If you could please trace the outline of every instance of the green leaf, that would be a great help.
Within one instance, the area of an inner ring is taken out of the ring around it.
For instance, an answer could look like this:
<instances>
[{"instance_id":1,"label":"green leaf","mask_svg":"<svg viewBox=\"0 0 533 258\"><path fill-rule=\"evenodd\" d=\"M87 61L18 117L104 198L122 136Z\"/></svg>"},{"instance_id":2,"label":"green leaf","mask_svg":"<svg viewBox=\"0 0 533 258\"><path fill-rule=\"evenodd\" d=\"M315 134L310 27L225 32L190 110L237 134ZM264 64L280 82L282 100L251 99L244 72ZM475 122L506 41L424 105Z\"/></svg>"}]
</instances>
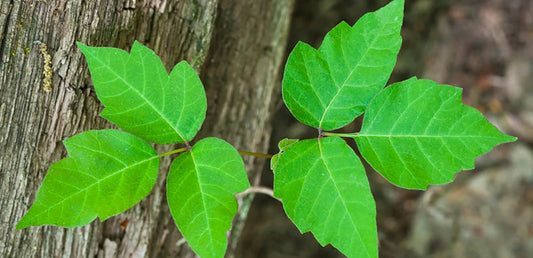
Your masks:
<instances>
[{"instance_id":1,"label":"green leaf","mask_svg":"<svg viewBox=\"0 0 533 258\"><path fill-rule=\"evenodd\" d=\"M106 107L100 115L114 123L124 130L154 143L164 144L190 141L196 134L204 120L207 106L205 94L202 84L195 71L184 61L177 64L169 75L158 56L151 50L135 41L130 54L120 49L91 47L78 43L78 46L86 57L92 77L97 96Z\"/></svg>"},{"instance_id":2,"label":"green leaf","mask_svg":"<svg viewBox=\"0 0 533 258\"><path fill-rule=\"evenodd\" d=\"M286 213L302 233L311 231L320 244L324 245L330 243L346 255L352 257L377 257L378 252L377 247L376 212L374 200L370 191L364 168L352 149L341 139L337 137L329 137L319 139L303 140L293 144L281 154L274 175L274 193L276 197L281 198Z\"/></svg>"},{"instance_id":3,"label":"green leaf","mask_svg":"<svg viewBox=\"0 0 533 258\"><path fill-rule=\"evenodd\" d=\"M286 64L283 82L283 98L288 108L299 121L313 127L328 130L339 128L349 123L364 112L366 106L370 101L385 85L394 67L401 43L400 31L403 18L403 0L396 0L375 12L365 14L352 28L346 22L341 22L326 35L322 44L318 50L300 41L291 53Z\"/></svg>"},{"instance_id":4,"label":"green leaf","mask_svg":"<svg viewBox=\"0 0 533 258\"><path fill-rule=\"evenodd\" d=\"M495 146L499 144L516 140L516 138L505 135L487 121L479 111L461 103L461 95L462 89L450 86L440 85L428 80L419 80L412 78L408 80L394 84L380 92L369 105L365 115L361 132L356 138L357 144L364 158L381 174L391 182L401 187L415 189L426 189L429 184L442 184L452 181L455 173L464 169L474 169L475 158L489 151Z\"/></svg>"},{"instance_id":5,"label":"green leaf","mask_svg":"<svg viewBox=\"0 0 533 258\"><path fill-rule=\"evenodd\" d=\"M227 246L226 231L230 229L232 220L237 212L237 204L234 194L245 190L250 187L242 159L237 151L229 143L217 138L205 138L195 144L191 150L182 154L175 159L171 166L167 181L167 197L170 210L175 222L192 249L201 257L223 257Z\"/></svg>"},{"instance_id":6,"label":"green leaf","mask_svg":"<svg viewBox=\"0 0 533 258\"><path fill-rule=\"evenodd\" d=\"M125 132L114 130L85 131L64 141L65 146L70 157L61 160L51 166L40 188L35 201L30 209L17 225L18 230L29 226L54 225L65 227L75 227L87 224L97 217L103 220L127 210L149 194L155 183L157 177L159 165L159 157L151 146L139 138Z\"/></svg>"}]
</instances>

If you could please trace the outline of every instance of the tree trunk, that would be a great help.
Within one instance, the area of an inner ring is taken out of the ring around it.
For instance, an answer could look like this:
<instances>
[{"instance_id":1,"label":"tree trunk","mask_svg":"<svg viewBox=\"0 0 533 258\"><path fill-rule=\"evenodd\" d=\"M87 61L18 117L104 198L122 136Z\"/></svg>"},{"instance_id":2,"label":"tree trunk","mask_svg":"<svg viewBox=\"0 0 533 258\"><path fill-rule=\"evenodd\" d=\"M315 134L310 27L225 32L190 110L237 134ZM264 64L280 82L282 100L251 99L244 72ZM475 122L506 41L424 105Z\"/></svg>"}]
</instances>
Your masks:
<instances>
[{"instance_id":1,"label":"tree trunk","mask_svg":"<svg viewBox=\"0 0 533 258\"><path fill-rule=\"evenodd\" d=\"M279 92L279 80L293 1L204 0L165 1L153 0L92 1L74 0L45 0L41 1L1 0L0 5L0 210L0 257L194 257L193 253L183 240L170 216L166 202L164 184L171 159L164 158L156 185L149 196L126 212L102 222L97 220L87 226L69 229L51 226L34 227L15 231L15 225L32 204L49 166L67 155L61 140L86 130L115 127L98 115L103 107L97 99L90 80L85 60L75 45L77 40L92 46L111 46L128 50L135 39L153 49L161 58L168 69L185 58L200 75L206 88L208 103L207 119L196 139L211 136L221 137L241 150L263 152L267 150L270 133L269 125L275 102L270 100ZM229 257L236 244L252 198L246 197L240 202L240 210L230 234ZM245 157L245 162L252 184L256 182L265 160ZM176 146L157 146L159 153ZM43 90L51 79L51 91ZM48 54L52 62L45 61Z\"/></svg>"}]
</instances>

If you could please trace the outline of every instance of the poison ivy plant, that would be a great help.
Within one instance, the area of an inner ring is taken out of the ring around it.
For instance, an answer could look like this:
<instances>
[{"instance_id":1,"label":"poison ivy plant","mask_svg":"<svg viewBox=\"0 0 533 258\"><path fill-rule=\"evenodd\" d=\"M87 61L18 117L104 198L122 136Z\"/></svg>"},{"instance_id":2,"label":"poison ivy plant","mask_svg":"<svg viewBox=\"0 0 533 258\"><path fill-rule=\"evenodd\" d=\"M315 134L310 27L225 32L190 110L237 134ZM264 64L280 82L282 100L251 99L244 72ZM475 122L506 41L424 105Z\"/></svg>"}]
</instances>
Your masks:
<instances>
[{"instance_id":1,"label":"poison ivy plant","mask_svg":"<svg viewBox=\"0 0 533 258\"><path fill-rule=\"evenodd\" d=\"M91 47L77 43L87 59L97 96L106 107L101 115L127 132L115 130L88 131L74 136L64 142L70 156L52 165L42 184L34 204L17 225L16 229L47 224L68 227L83 226L98 217L103 220L127 210L149 194L155 183L158 172L160 157L185 151L173 163L167 180L168 202L173 217L192 249L205 257L223 257L226 249L226 234L237 211L237 204L234 194L246 190L249 185L243 162L238 153L231 145L218 138L206 138L191 147L188 143L196 134L205 118L206 98L203 87L195 71L184 61L177 64L169 75L157 55L153 51L135 41L130 54L120 49ZM143 139L156 143L185 143L186 147L160 155Z\"/></svg>"},{"instance_id":2,"label":"poison ivy plant","mask_svg":"<svg viewBox=\"0 0 533 258\"><path fill-rule=\"evenodd\" d=\"M432 184L442 184L452 181L455 173L463 169L473 169L475 159L499 144L516 140L516 138L502 134L475 109L461 104L461 89L415 78L395 84L383 89L395 63L401 40L400 32L403 16L404 0L395 0L380 10L364 15L353 27L341 22L326 35L320 48L316 50L303 43L299 43L290 54L285 70L282 89L284 102L294 116L303 123L318 129L319 135L318 139L300 141L282 149L271 161L274 172L274 195L282 200L285 211L301 232L311 231L321 245L331 244L349 257L378 257L375 211L375 205L360 160L338 136L354 138L364 158L389 181L401 187L415 189L425 189ZM349 123L366 111L361 133L339 134L325 131L339 128Z\"/></svg>"},{"instance_id":3,"label":"poison ivy plant","mask_svg":"<svg viewBox=\"0 0 533 258\"><path fill-rule=\"evenodd\" d=\"M499 144L517 140L500 132L476 110L461 103L461 89L414 78L384 88L394 66L401 43L400 30L403 18L404 0L395 0L379 10L365 15L353 27L343 22L328 33L318 50L299 42L289 56L282 85L283 100L295 117L303 123L318 129L318 138L305 140L285 139L278 144L280 152L272 156L271 167L274 172L274 196L280 198L287 214L301 232L311 232L321 245L331 244L349 257L378 257L378 248L375 204L361 160L341 137L354 138L362 155L371 166L392 183L404 188L425 189L430 185L450 182L457 171L474 168L475 159ZM97 95L105 107L101 115L124 130L98 130L81 133L64 141L69 156L51 166L32 206L15 227L21 229L29 226L50 225L73 227L88 224L97 217L104 220L128 209L148 195L155 183L161 157L181 153L171 164L166 187L168 204L174 221L192 249L202 257L224 257L227 244L226 234L237 211L236 194L250 187L242 159L237 150L224 140L210 137L200 140L192 146L189 142L194 138L204 121L207 106L205 92L195 71L185 62L178 63L169 74L153 51L135 41L130 53L114 48L96 48L77 43L87 60ZM345 126L365 112L361 132L341 134L328 131ZM159 155L147 141L162 144L183 143L185 147Z\"/></svg>"}]
</instances>

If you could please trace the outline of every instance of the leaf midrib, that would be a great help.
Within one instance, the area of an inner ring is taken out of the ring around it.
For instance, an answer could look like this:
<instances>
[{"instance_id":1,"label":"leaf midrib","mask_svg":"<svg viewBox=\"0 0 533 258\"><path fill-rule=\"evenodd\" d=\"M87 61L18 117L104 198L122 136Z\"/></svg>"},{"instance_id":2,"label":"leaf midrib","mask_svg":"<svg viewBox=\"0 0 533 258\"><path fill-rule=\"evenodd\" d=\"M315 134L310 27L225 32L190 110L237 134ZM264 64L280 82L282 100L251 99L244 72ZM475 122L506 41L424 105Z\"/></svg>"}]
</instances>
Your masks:
<instances>
[{"instance_id":1,"label":"leaf midrib","mask_svg":"<svg viewBox=\"0 0 533 258\"><path fill-rule=\"evenodd\" d=\"M168 124L183 141L184 142L189 142L183 136L177 129L177 128L173 126L163 113L162 113L155 107L151 101L150 101L130 83L123 78L123 76L122 76L117 73L97 56L92 54L90 51L87 51L89 55L91 55L94 59L98 61L105 67L114 74L122 81L141 97L163 120L164 121ZM131 52L128 57L131 58ZM167 81L168 79L168 73L167 75Z\"/></svg>"},{"instance_id":2,"label":"leaf midrib","mask_svg":"<svg viewBox=\"0 0 533 258\"><path fill-rule=\"evenodd\" d=\"M371 50L373 45L376 41L379 36L376 36L371 42L365 52L362 56L359 61L346 77L337 92L334 96L330 101L326 107L319 122L319 128L322 128L322 125L326 115L329 111L330 108L335 101L342 91L346 86L346 83L348 80L359 67L366 56L370 51ZM328 64L328 70L329 68L329 63L326 59L326 61ZM350 27L351 30L354 27ZM342 45L341 43L341 47L342 49ZM319 53L323 53L321 52L319 51ZM331 75L331 71L330 69L330 73ZM332 78L333 80L333 75Z\"/></svg>"},{"instance_id":3,"label":"leaf midrib","mask_svg":"<svg viewBox=\"0 0 533 258\"><path fill-rule=\"evenodd\" d=\"M190 150L190 153L192 161L194 165L196 177L198 184L200 194L202 201L203 211L206 222L210 237L212 243L215 242L212 233L210 220L209 220L207 207L203 189L202 188L202 184L200 179L200 175L199 168L197 164L196 159L194 155L194 150Z\"/></svg>"},{"instance_id":4,"label":"leaf midrib","mask_svg":"<svg viewBox=\"0 0 533 258\"><path fill-rule=\"evenodd\" d=\"M362 133L353 136L356 138L361 137L367 137L372 138L370 137L383 138L489 138L500 139L503 137L495 136L473 135L389 135L367 134L360 134Z\"/></svg>"},{"instance_id":5,"label":"leaf midrib","mask_svg":"<svg viewBox=\"0 0 533 258\"><path fill-rule=\"evenodd\" d=\"M364 243L362 236L357 227L354 223L353 220L352 214L350 213L348 208L345 202L334 178L331 173L331 171L328 165L324 156L321 140L322 139L318 139L318 145L320 153L321 158L330 178L331 178L334 185L337 193L341 198L340 198L344 207L347 212L350 219L350 221L353 227L357 233L362 244L363 243ZM364 244L363 245L365 249L365 250L368 257L372 257L369 252L368 247Z\"/></svg>"}]
</instances>

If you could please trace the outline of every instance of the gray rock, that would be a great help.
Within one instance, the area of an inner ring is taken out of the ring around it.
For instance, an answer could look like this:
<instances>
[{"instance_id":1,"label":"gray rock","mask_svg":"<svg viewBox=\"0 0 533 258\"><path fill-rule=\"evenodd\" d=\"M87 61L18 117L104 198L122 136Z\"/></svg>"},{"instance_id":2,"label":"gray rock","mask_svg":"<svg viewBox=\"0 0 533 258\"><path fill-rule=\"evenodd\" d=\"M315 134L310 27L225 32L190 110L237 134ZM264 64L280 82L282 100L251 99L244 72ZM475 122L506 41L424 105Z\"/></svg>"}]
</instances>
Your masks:
<instances>
[{"instance_id":1,"label":"gray rock","mask_svg":"<svg viewBox=\"0 0 533 258\"><path fill-rule=\"evenodd\" d=\"M462 185L451 184L431 187L422 197L411 227L411 231L406 243L406 248L420 257L529 257L533 252L533 152L525 146L517 143L512 148L510 164L492 168L478 172L469 172L477 174L462 182ZM461 180L455 181L461 184Z\"/></svg>"}]
</instances>

